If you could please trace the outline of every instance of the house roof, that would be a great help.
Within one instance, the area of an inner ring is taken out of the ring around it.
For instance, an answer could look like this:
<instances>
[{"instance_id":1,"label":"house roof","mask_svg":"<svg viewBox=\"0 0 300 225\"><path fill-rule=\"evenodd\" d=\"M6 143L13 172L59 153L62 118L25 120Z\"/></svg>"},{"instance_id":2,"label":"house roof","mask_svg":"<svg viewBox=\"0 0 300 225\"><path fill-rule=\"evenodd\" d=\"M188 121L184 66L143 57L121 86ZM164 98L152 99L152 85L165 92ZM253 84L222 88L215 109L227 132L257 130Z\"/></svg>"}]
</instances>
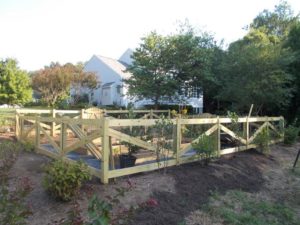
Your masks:
<instances>
[{"instance_id":1,"label":"house roof","mask_svg":"<svg viewBox=\"0 0 300 225\"><path fill-rule=\"evenodd\" d=\"M131 77L131 73L127 72L125 72L126 68L125 64L115 59L110 58L99 55L96 55L97 58L104 63L114 71L120 75L122 79L127 79Z\"/></svg>"},{"instance_id":2,"label":"house roof","mask_svg":"<svg viewBox=\"0 0 300 225\"><path fill-rule=\"evenodd\" d=\"M115 82L111 82L103 84L102 88L103 87L104 88L112 86Z\"/></svg>"}]
</instances>

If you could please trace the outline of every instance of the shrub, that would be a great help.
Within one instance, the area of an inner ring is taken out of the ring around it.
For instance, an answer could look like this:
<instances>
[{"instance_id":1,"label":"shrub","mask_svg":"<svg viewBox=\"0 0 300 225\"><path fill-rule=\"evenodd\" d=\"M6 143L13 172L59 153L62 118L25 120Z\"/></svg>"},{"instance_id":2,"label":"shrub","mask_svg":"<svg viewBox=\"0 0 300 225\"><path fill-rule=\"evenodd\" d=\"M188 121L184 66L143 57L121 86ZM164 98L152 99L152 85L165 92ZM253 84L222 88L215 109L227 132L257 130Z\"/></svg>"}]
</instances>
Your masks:
<instances>
[{"instance_id":1,"label":"shrub","mask_svg":"<svg viewBox=\"0 0 300 225\"><path fill-rule=\"evenodd\" d=\"M284 131L284 143L290 145L296 142L298 137L299 131L300 129L297 127L293 125L289 125Z\"/></svg>"},{"instance_id":2,"label":"shrub","mask_svg":"<svg viewBox=\"0 0 300 225\"><path fill-rule=\"evenodd\" d=\"M268 128L264 127L261 132L257 135L254 141L254 142L258 147L260 151L264 154L268 154L270 153L270 149L269 145L270 141L270 134Z\"/></svg>"},{"instance_id":3,"label":"shrub","mask_svg":"<svg viewBox=\"0 0 300 225\"><path fill-rule=\"evenodd\" d=\"M210 160L211 157L216 156L218 155L217 148L217 143L214 136L208 136L204 134L205 135L201 135L199 139L195 142L191 144L193 148L201 158L205 159L205 163L207 164Z\"/></svg>"},{"instance_id":4,"label":"shrub","mask_svg":"<svg viewBox=\"0 0 300 225\"><path fill-rule=\"evenodd\" d=\"M57 160L52 163L46 167L46 174L44 178L44 186L49 192L51 194L57 198L64 201L69 201L75 195L82 185L84 181L91 179L91 176L86 165L83 162L79 161L74 164L67 163L62 160Z\"/></svg>"}]
</instances>

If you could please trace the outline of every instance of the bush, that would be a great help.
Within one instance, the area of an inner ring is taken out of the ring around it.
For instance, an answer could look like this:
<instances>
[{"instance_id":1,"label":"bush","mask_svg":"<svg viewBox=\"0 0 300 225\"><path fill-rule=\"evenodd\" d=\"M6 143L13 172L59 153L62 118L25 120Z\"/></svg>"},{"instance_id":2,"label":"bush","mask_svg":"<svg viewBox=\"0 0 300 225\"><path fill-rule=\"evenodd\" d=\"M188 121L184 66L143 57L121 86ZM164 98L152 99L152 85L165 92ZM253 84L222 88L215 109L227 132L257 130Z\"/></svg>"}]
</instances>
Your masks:
<instances>
[{"instance_id":1,"label":"bush","mask_svg":"<svg viewBox=\"0 0 300 225\"><path fill-rule=\"evenodd\" d=\"M284 143L290 145L296 142L298 137L299 131L300 129L297 127L293 125L289 125L284 131Z\"/></svg>"},{"instance_id":2,"label":"bush","mask_svg":"<svg viewBox=\"0 0 300 225\"><path fill-rule=\"evenodd\" d=\"M218 155L217 144L216 138L213 136L208 136L204 134L195 142L193 143L192 144L193 149L197 152L198 155L204 159L205 159L205 164L209 164L208 163L210 160L210 158Z\"/></svg>"},{"instance_id":3,"label":"bush","mask_svg":"<svg viewBox=\"0 0 300 225\"><path fill-rule=\"evenodd\" d=\"M265 127L257 136L254 141L257 146L258 146L260 151L264 154L268 154L270 153L270 149L269 145L270 141L270 133L268 129L268 128Z\"/></svg>"},{"instance_id":4,"label":"bush","mask_svg":"<svg viewBox=\"0 0 300 225\"><path fill-rule=\"evenodd\" d=\"M74 164L67 163L62 160L57 160L52 163L46 167L46 174L44 178L44 187L48 190L50 194L59 199L65 201L71 200L73 196L77 193L81 186L84 181L91 179L91 176L86 165L82 162L79 161Z\"/></svg>"}]
</instances>

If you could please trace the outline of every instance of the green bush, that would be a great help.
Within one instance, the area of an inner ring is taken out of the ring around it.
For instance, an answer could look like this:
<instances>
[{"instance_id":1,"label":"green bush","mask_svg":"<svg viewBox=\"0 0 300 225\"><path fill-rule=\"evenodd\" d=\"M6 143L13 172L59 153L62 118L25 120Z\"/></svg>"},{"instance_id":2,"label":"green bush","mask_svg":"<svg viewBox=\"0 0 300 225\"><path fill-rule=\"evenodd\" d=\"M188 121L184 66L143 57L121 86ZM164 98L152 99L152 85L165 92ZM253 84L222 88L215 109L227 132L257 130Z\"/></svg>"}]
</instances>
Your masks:
<instances>
[{"instance_id":1,"label":"green bush","mask_svg":"<svg viewBox=\"0 0 300 225\"><path fill-rule=\"evenodd\" d=\"M270 133L267 127L263 128L261 132L257 135L254 141L254 142L258 147L260 151L264 154L268 154L270 153L270 149L269 145L270 141Z\"/></svg>"},{"instance_id":2,"label":"green bush","mask_svg":"<svg viewBox=\"0 0 300 225\"><path fill-rule=\"evenodd\" d=\"M46 174L44 178L44 187L48 190L50 194L59 199L65 201L69 201L75 195L82 185L84 181L91 179L91 176L88 170L87 165L79 161L74 164L67 163L62 160L57 160L52 163L46 167Z\"/></svg>"},{"instance_id":3,"label":"green bush","mask_svg":"<svg viewBox=\"0 0 300 225\"><path fill-rule=\"evenodd\" d=\"M218 155L217 144L216 138L213 136L208 136L204 134L205 135L200 136L200 137L196 142L192 143L193 150L194 149L197 153L198 155L204 159L206 164L209 162L210 158Z\"/></svg>"},{"instance_id":4,"label":"green bush","mask_svg":"<svg viewBox=\"0 0 300 225\"><path fill-rule=\"evenodd\" d=\"M286 129L285 127L284 134L284 143L290 145L296 142L298 137L299 131L300 129L297 127L293 125L289 125Z\"/></svg>"}]
</instances>

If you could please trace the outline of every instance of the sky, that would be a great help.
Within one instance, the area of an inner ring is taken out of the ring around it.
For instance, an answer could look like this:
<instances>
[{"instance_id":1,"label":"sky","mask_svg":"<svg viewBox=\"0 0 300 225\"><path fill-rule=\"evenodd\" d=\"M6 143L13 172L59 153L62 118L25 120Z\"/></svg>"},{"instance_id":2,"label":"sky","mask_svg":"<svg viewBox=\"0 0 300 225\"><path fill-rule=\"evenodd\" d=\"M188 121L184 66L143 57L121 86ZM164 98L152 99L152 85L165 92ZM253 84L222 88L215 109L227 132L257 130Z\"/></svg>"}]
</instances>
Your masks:
<instances>
[{"instance_id":1,"label":"sky","mask_svg":"<svg viewBox=\"0 0 300 225\"><path fill-rule=\"evenodd\" d=\"M137 48L142 38L154 30L165 35L175 32L179 22L183 22L187 19L192 26L199 30L206 31L212 33L218 41L223 40L228 44L243 37L246 32L243 28L250 23L259 13L265 9L273 10L275 5L279 3L279 0L0 0L0 60L10 57L18 60L20 68L29 71L38 70L53 62L59 62L63 64L69 62L73 63L87 61L95 54L118 59L128 48ZM296 14L300 12L300 0L288 0L289 3Z\"/></svg>"}]
</instances>

